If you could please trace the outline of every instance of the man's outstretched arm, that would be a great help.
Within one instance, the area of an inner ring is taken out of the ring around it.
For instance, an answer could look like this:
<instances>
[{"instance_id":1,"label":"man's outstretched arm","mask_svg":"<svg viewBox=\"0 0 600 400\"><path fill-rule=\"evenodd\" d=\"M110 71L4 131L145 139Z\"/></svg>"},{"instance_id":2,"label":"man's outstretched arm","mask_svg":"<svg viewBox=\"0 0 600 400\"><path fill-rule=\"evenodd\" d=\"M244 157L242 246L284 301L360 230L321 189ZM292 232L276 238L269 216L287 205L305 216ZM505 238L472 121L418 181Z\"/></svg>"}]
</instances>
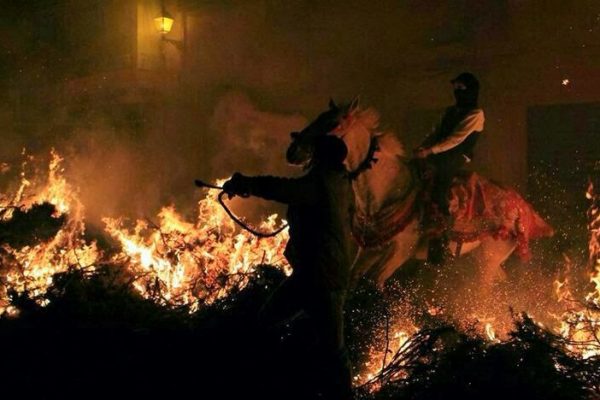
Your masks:
<instances>
[{"instance_id":1,"label":"man's outstretched arm","mask_svg":"<svg viewBox=\"0 0 600 400\"><path fill-rule=\"evenodd\" d=\"M442 141L432 146L431 147L431 153L436 154L441 153L449 150L457 146L465 140L471 133L483 131L484 125L484 114L482 110L475 110L470 113L457 125L452 134Z\"/></svg>"},{"instance_id":2,"label":"man's outstretched arm","mask_svg":"<svg viewBox=\"0 0 600 400\"><path fill-rule=\"evenodd\" d=\"M224 190L230 194L255 196L287 204L316 204L318 197L318 192L316 182L313 176L308 175L298 178L288 178L269 176L265 176L247 177L237 173L224 185Z\"/></svg>"}]
</instances>

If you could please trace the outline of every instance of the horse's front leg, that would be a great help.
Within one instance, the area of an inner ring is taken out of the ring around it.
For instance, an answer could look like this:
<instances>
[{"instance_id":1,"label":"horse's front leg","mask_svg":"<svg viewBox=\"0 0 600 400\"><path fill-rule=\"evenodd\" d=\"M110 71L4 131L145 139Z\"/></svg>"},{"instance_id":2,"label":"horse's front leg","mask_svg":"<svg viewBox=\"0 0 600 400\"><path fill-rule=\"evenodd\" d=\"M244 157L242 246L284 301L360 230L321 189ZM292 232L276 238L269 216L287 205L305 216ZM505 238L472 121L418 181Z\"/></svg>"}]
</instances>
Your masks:
<instances>
[{"instance_id":1,"label":"horse's front leg","mask_svg":"<svg viewBox=\"0 0 600 400\"><path fill-rule=\"evenodd\" d=\"M504 282L507 277L502 265L510 255L516 249L516 244L514 240L496 240L492 238L487 238L482 240L481 244L474 252L476 262L480 272L480 289L483 295L488 296L492 294L493 287L498 283Z\"/></svg>"},{"instance_id":2,"label":"horse's front leg","mask_svg":"<svg viewBox=\"0 0 600 400\"><path fill-rule=\"evenodd\" d=\"M366 275L376 283L378 287L383 288L386 281L399 268L414 255L419 239L418 222L414 221L389 241L379 246L374 247L360 248L353 266L352 275L352 280L355 284L361 277Z\"/></svg>"}]
</instances>

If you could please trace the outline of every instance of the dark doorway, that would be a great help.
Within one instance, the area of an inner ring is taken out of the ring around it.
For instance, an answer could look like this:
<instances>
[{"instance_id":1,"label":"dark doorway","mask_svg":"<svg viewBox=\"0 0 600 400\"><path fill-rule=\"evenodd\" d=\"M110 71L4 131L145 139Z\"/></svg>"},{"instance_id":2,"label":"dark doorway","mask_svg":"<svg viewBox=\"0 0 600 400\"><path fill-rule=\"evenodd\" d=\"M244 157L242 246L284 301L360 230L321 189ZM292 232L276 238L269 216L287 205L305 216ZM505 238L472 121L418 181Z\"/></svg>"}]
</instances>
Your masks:
<instances>
[{"instance_id":1,"label":"dark doorway","mask_svg":"<svg viewBox=\"0 0 600 400\"><path fill-rule=\"evenodd\" d=\"M529 168L528 185L529 197L544 217L548 218L557 231L558 251L574 250L585 253L587 246L587 236L585 212L588 206L585 196L588 180L595 162L600 159L600 103L575 104L529 107L528 112L528 164Z\"/></svg>"}]
</instances>

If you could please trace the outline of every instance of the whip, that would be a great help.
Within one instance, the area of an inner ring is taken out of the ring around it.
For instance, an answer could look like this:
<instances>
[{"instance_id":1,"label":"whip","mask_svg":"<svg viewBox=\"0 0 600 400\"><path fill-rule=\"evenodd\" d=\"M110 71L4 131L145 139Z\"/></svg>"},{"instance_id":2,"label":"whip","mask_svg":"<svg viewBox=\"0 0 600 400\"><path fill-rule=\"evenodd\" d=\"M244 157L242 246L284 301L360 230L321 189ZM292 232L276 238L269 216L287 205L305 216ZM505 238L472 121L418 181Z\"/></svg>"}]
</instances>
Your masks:
<instances>
[{"instance_id":1,"label":"whip","mask_svg":"<svg viewBox=\"0 0 600 400\"><path fill-rule=\"evenodd\" d=\"M220 186L202 181L203 180L196 179L194 182L197 187L204 188L212 189L221 190L217 198L219 203L230 218L238 225L245 230L249 232L258 237L263 238L273 237L277 235L287 228L288 228L288 224L284 225L272 232L263 232L253 228L246 224L240 219L236 216L233 213L225 203L224 198L227 193L224 191L222 186ZM249 197L247 196L240 196L243 197Z\"/></svg>"}]
</instances>

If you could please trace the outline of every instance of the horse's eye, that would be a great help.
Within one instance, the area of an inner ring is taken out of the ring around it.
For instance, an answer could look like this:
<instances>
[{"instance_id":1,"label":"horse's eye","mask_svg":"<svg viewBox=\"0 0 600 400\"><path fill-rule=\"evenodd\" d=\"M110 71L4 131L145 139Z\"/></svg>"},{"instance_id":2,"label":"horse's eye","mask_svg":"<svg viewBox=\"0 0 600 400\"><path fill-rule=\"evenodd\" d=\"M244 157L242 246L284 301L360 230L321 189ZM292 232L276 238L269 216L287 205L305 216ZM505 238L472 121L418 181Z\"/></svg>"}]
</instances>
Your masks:
<instances>
[{"instance_id":1,"label":"horse's eye","mask_svg":"<svg viewBox=\"0 0 600 400\"><path fill-rule=\"evenodd\" d=\"M298 132L291 132L290 135L293 140L296 140L300 135L300 133Z\"/></svg>"}]
</instances>

